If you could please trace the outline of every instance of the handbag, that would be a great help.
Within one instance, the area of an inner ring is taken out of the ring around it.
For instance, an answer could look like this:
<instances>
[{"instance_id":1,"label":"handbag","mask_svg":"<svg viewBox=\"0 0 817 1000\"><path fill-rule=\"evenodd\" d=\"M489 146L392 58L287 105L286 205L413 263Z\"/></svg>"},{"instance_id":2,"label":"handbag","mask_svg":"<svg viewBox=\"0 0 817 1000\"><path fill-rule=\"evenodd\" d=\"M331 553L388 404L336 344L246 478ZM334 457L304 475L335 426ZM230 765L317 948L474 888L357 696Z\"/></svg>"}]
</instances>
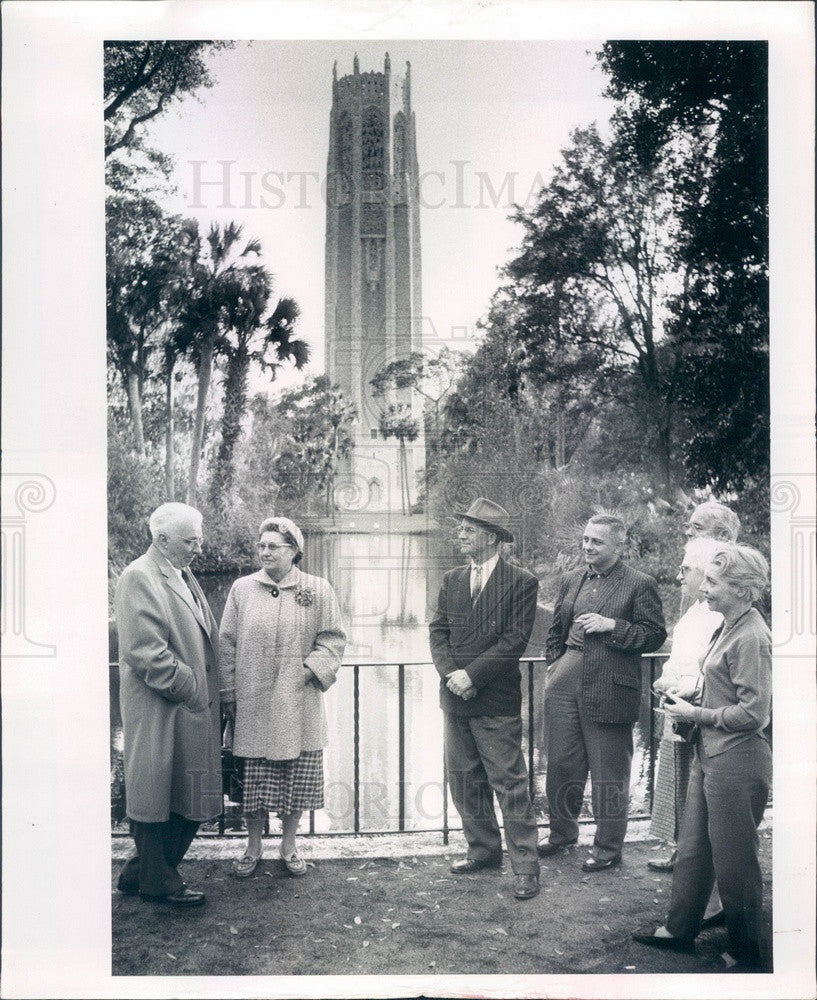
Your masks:
<instances>
[{"instance_id":1,"label":"handbag","mask_svg":"<svg viewBox=\"0 0 817 1000\"><path fill-rule=\"evenodd\" d=\"M222 734L221 761L222 779L222 790L228 801L240 804L243 800L243 783L241 779L241 767L240 760L233 755L233 726L229 718L225 718Z\"/></svg>"},{"instance_id":2,"label":"handbag","mask_svg":"<svg viewBox=\"0 0 817 1000\"><path fill-rule=\"evenodd\" d=\"M686 742L691 744L696 742L700 733L700 725L696 722L687 720L673 719L671 723L672 732ZM700 697L698 686L703 673L699 673L692 696L689 700L692 704L696 704Z\"/></svg>"},{"instance_id":3,"label":"handbag","mask_svg":"<svg viewBox=\"0 0 817 1000\"><path fill-rule=\"evenodd\" d=\"M700 725L695 722L684 720L676 720L672 720L672 732L686 742L691 744L697 741L700 731Z\"/></svg>"}]
</instances>

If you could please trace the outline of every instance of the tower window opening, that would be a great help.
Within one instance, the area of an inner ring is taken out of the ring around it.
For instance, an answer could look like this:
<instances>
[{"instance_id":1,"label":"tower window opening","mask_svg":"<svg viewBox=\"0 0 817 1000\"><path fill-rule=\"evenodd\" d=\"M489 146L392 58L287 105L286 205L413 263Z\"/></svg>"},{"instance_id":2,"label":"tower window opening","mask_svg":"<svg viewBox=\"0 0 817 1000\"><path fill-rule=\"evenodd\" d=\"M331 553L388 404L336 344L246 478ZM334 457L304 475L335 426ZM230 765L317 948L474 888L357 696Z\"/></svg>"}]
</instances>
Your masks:
<instances>
[{"instance_id":1,"label":"tower window opening","mask_svg":"<svg viewBox=\"0 0 817 1000\"><path fill-rule=\"evenodd\" d=\"M406 127L405 118L401 112L395 116L394 125L394 173L402 173L406 168L406 158L405 154L406 142Z\"/></svg>"},{"instance_id":2,"label":"tower window opening","mask_svg":"<svg viewBox=\"0 0 817 1000\"><path fill-rule=\"evenodd\" d=\"M362 124L362 167L364 178L364 188L370 190L379 190L383 187L384 153L384 132L383 121L378 109L371 107L364 112Z\"/></svg>"},{"instance_id":3,"label":"tower window opening","mask_svg":"<svg viewBox=\"0 0 817 1000\"><path fill-rule=\"evenodd\" d=\"M342 116L338 125L339 149L339 167L340 171L347 175L351 175L353 165L352 160L353 130L352 121L349 113L344 113Z\"/></svg>"}]
</instances>

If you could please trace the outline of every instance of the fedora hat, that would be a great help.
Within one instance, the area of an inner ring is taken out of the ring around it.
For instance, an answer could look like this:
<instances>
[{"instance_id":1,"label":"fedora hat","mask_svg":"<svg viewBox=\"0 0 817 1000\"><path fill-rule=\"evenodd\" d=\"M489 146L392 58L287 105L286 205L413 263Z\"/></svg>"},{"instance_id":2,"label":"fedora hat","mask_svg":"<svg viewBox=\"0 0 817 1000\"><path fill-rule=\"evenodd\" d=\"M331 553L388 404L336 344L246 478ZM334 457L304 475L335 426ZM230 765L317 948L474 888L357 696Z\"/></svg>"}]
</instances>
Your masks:
<instances>
[{"instance_id":1,"label":"fedora hat","mask_svg":"<svg viewBox=\"0 0 817 1000\"><path fill-rule=\"evenodd\" d=\"M501 541L508 542L514 542L514 537L508 527L510 517L507 511L500 505L484 497L478 497L466 511L454 510L456 516L472 521L485 528L496 533Z\"/></svg>"}]
</instances>

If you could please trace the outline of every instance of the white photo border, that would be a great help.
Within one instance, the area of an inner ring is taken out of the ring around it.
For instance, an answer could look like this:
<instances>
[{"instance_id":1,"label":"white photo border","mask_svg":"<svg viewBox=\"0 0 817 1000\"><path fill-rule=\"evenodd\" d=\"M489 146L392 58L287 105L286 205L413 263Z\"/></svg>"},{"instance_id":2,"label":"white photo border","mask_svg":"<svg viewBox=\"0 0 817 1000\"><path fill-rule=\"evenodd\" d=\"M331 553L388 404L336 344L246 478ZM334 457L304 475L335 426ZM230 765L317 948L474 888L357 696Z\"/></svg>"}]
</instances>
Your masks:
<instances>
[{"instance_id":1,"label":"white photo border","mask_svg":"<svg viewBox=\"0 0 817 1000\"><path fill-rule=\"evenodd\" d=\"M328 38L575 39L594 46L607 39L768 39L769 47L770 127L771 376L774 634L788 634L793 608L792 517L806 518L814 532L814 60L813 7L810 3L720 2L432 2L241 2L26 2L11 0L3 5L3 477L42 475L55 486L54 502L30 515L25 581L28 636L55 648L41 656L3 657L3 989L6 997L323 996L388 996L443 995L586 997L797 997L814 995L815 684L813 635L802 635L775 658L774 917L776 971L771 977L667 976L325 977L112 977L111 972L110 840L107 637L105 274L102 90L102 41L122 38L324 39ZM799 491L800 508L785 507L793 486Z\"/></svg>"}]
</instances>

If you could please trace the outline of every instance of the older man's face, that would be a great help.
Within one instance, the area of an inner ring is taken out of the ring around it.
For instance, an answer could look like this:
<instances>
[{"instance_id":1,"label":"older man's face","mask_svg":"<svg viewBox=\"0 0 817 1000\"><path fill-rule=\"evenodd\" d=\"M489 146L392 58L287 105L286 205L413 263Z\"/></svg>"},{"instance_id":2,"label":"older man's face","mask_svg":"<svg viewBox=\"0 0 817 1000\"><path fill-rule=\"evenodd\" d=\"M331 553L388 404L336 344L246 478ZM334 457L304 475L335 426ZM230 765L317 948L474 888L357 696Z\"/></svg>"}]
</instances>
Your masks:
<instances>
[{"instance_id":1,"label":"older man's face","mask_svg":"<svg viewBox=\"0 0 817 1000\"><path fill-rule=\"evenodd\" d=\"M692 565L685 557L678 574L676 578L681 585L682 596L692 601L696 601L700 599L699 589L703 579L703 571L699 568Z\"/></svg>"},{"instance_id":2,"label":"older man's face","mask_svg":"<svg viewBox=\"0 0 817 1000\"><path fill-rule=\"evenodd\" d=\"M179 570L187 567L195 556L201 553L202 540L201 527L199 522L192 518L181 518L165 531L159 534L159 547L170 563Z\"/></svg>"},{"instance_id":3,"label":"older man's face","mask_svg":"<svg viewBox=\"0 0 817 1000\"><path fill-rule=\"evenodd\" d=\"M467 555L476 562L485 562L497 548L492 540L495 535L480 526L463 518L457 530L457 536L462 553Z\"/></svg>"},{"instance_id":4,"label":"older man's face","mask_svg":"<svg viewBox=\"0 0 817 1000\"><path fill-rule=\"evenodd\" d=\"M693 512L685 526L685 536L689 539L700 537L711 537L713 529L713 522L710 514L699 505Z\"/></svg>"}]
</instances>

